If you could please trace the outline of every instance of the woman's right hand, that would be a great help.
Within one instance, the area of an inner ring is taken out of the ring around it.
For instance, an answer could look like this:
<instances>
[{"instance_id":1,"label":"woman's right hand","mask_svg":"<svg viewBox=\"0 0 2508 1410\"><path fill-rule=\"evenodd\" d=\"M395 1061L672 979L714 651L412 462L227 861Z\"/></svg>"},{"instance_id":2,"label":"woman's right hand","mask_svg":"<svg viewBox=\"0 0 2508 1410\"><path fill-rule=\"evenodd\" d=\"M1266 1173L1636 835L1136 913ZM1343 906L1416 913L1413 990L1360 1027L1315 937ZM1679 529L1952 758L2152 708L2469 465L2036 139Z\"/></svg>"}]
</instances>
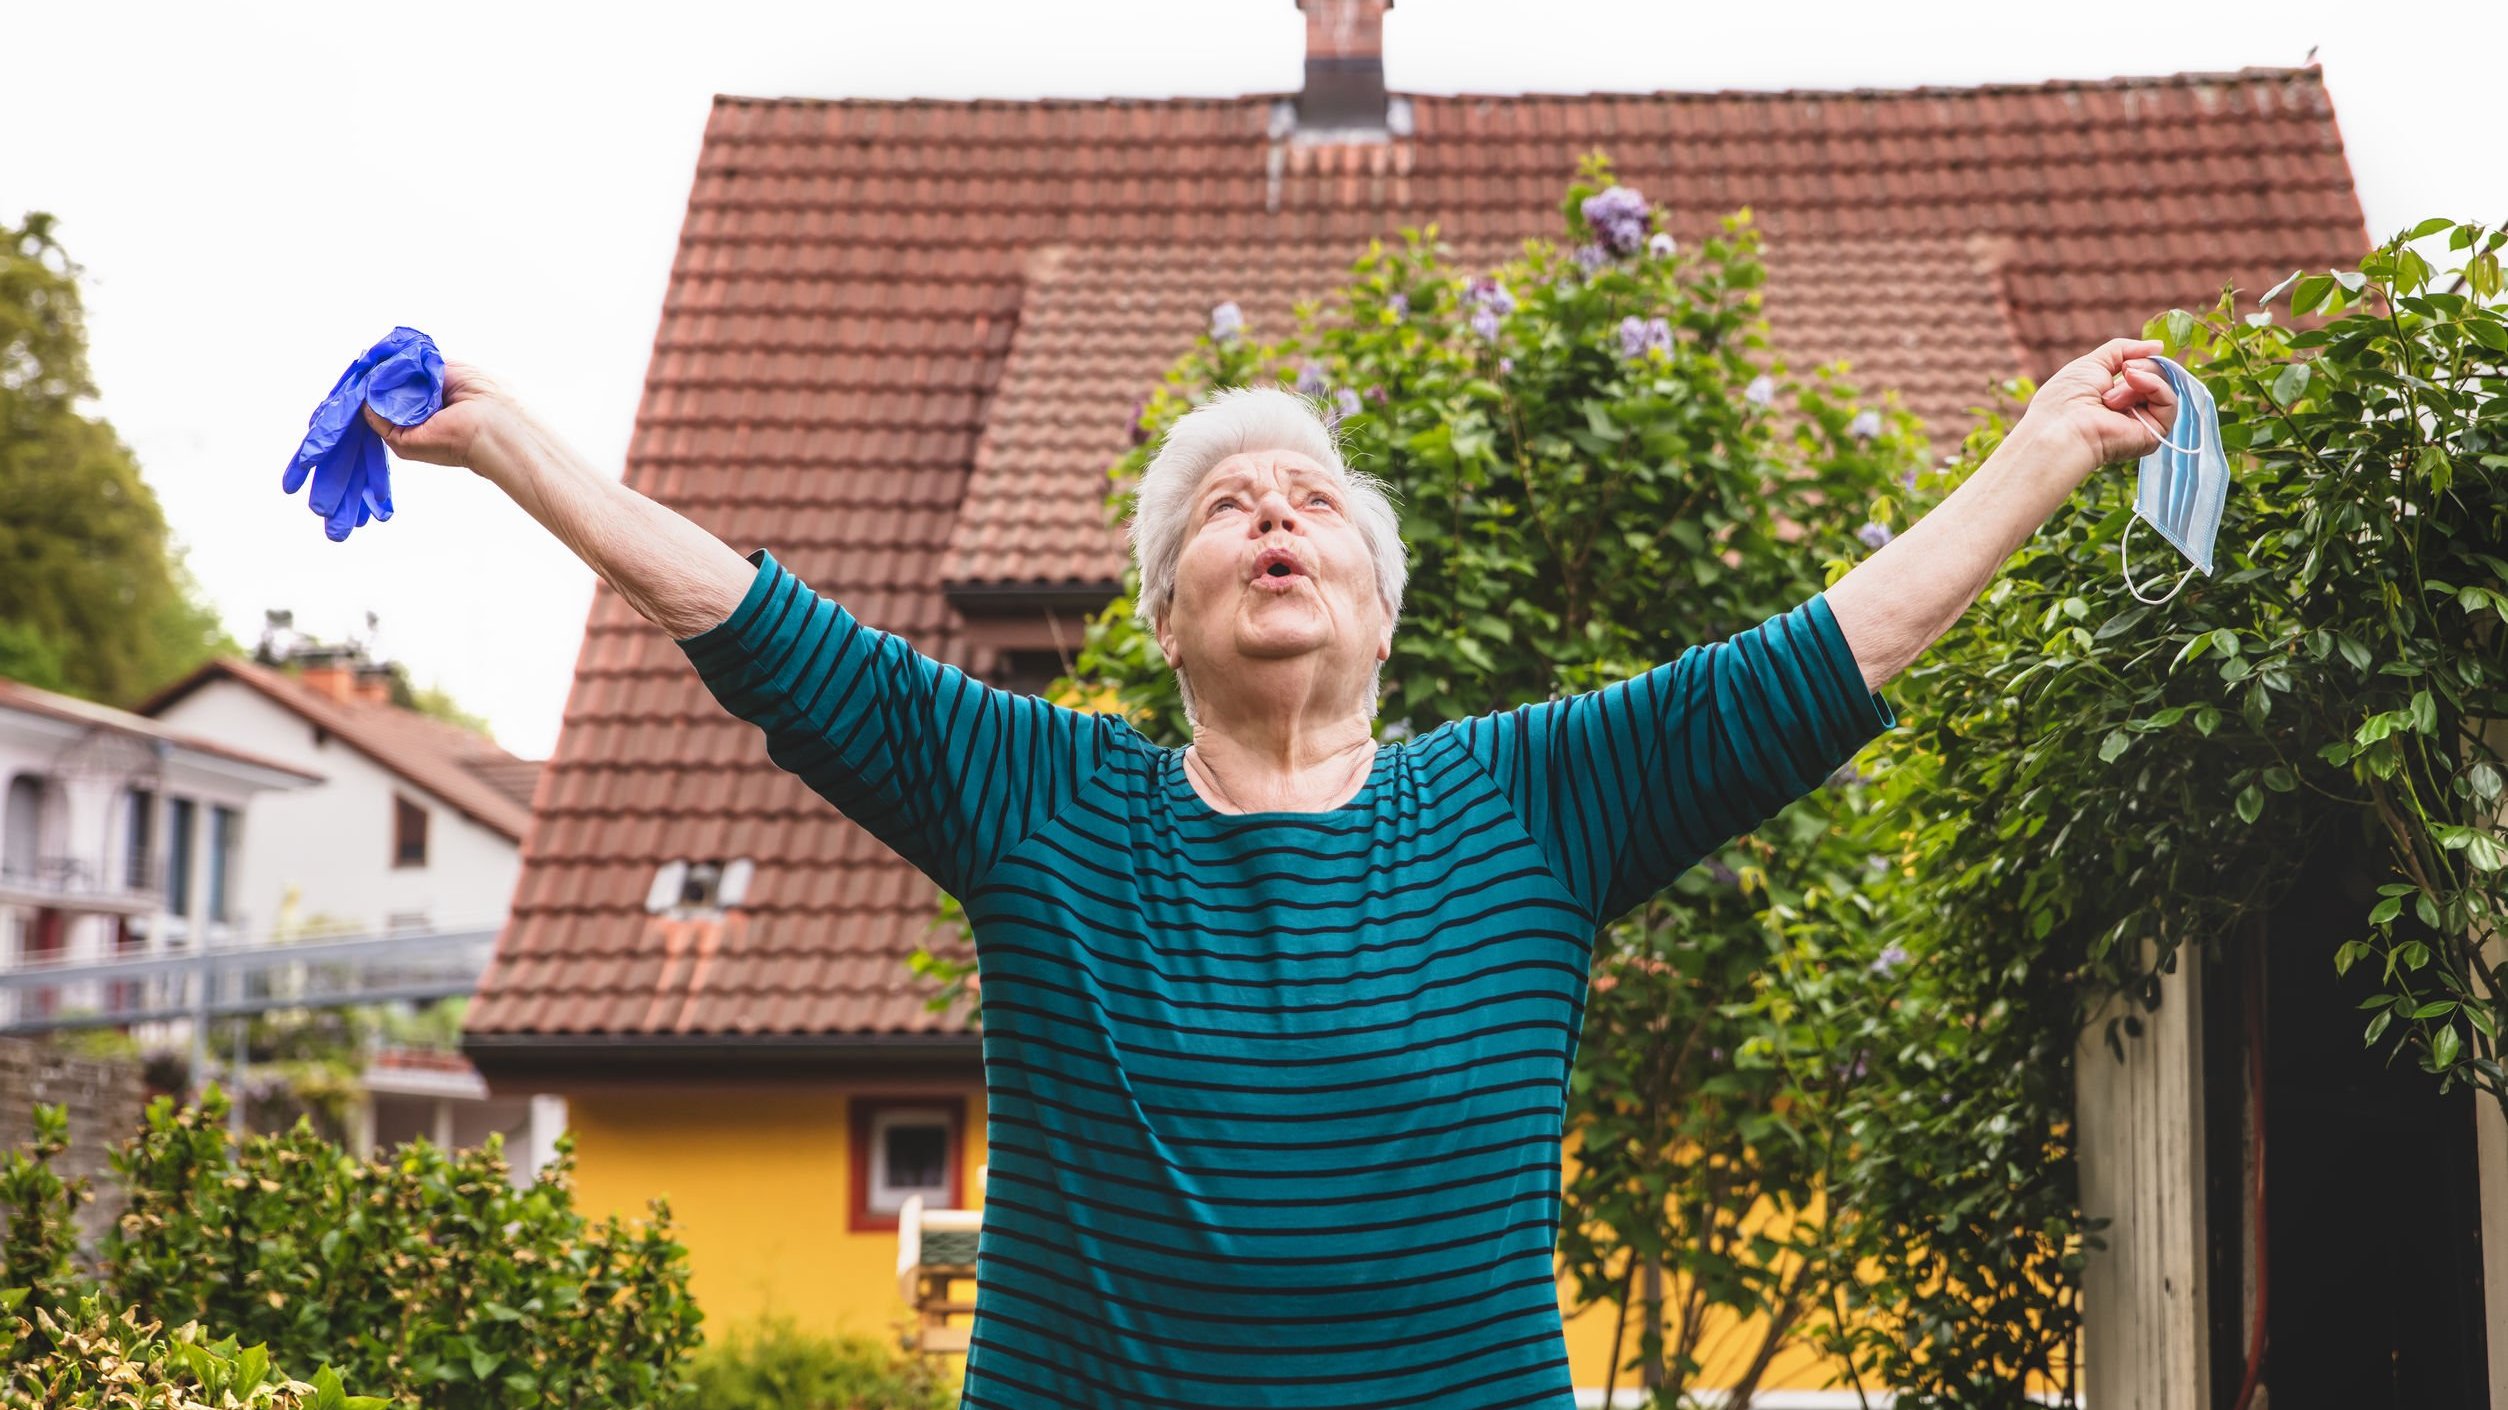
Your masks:
<instances>
[{"instance_id":1,"label":"woman's right hand","mask_svg":"<svg viewBox=\"0 0 2508 1410\"><path fill-rule=\"evenodd\" d=\"M515 402L493 378L474 365L448 360L445 364L444 403L436 413L417 425L400 428L377 414L370 406L362 408L363 415L391 452L402 459L478 470L478 457L488 430L518 410Z\"/></svg>"}]
</instances>

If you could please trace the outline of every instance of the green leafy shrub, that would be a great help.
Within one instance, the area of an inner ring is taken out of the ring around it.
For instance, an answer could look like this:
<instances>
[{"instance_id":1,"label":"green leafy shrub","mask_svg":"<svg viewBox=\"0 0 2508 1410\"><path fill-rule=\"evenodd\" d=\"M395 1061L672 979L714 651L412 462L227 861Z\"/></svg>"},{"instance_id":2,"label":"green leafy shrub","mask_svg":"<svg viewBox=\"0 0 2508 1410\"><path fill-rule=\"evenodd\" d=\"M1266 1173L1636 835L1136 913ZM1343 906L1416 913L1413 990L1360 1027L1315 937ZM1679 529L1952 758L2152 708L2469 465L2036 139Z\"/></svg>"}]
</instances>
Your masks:
<instances>
[{"instance_id":1,"label":"green leafy shrub","mask_svg":"<svg viewBox=\"0 0 2508 1410\"><path fill-rule=\"evenodd\" d=\"M958 1397L937 1366L923 1359L903 1355L877 1340L861 1336L827 1337L807 1334L787 1320L770 1320L736 1332L722 1344L709 1346L693 1361L693 1389L678 1410L954 1410Z\"/></svg>"},{"instance_id":2,"label":"green leafy shrub","mask_svg":"<svg viewBox=\"0 0 2508 1410\"><path fill-rule=\"evenodd\" d=\"M291 1410L389 1410L384 1398L346 1395L340 1377L326 1366L308 1383L281 1374L264 1346L240 1347L233 1337L209 1341L195 1322L167 1333L160 1322L140 1320L133 1311L111 1312L94 1296L83 1298L67 1316L58 1320L48 1308L20 1316L20 1290L0 1295L9 1315L0 1324L0 1410Z\"/></svg>"},{"instance_id":3,"label":"green leafy shrub","mask_svg":"<svg viewBox=\"0 0 2508 1410\"><path fill-rule=\"evenodd\" d=\"M106 1282L114 1298L162 1320L194 1320L280 1349L289 1359L337 1365L352 1382L402 1404L444 1410L522 1406L597 1407L660 1404L682 1389L685 1355L697 1341L698 1312L687 1294L685 1249L671 1238L666 1206L640 1227L587 1220L572 1207L570 1148L529 1188L514 1189L499 1145L452 1153L418 1142L372 1162L353 1159L301 1123L291 1132L234 1142L225 1129L226 1098L213 1089L197 1109L152 1103L144 1129L113 1162L129 1203L104 1252Z\"/></svg>"},{"instance_id":4,"label":"green leafy shrub","mask_svg":"<svg viewBox=\"0 0 2508 1410\"><path fill-rule=\"evenodd\" d=\"M0 1207L8 1214L5 1234L0 1236L0 1289L6 1289L9 1311L35 1320L35 1328L18 1343L40 1353L47 1340L50 1314L64 1313L92 1289L75 1267L76 1211L93 1197L84 1180L64 1180L50 1165L68 1146L67 1109L57 1105L37 1105L33 1113L33 1140L0 1156Z\"/></svg>"},{"instance_id":5,"label":"green leafy shrub","mask_svg":"<svg viewBox=\"0 0 2508 1410\"><path fill-rule=\"evenodd\" d=\"M1868 836L1898 860L1869 896L1910 961L1890 1008L1840 991L1810 1041L1874 1047L1884 1069L1935 1068L1952 1075L1936 1104L1907 1101L1913 1081L1882 1080L1826 1113L1841 1139L1892 1158L1855 1162L1837 1194L1862 1222L1854 1242L1870 1271L1839 1289L1860 1314L1833 1350L1882 1380L1927 1387L1929 1403L1986 1403L2011 1350L1994 1335L2030 1277L2072 1278L2097 1227L2078 1210L2070 1126L2074 1040L2087 1016L2120 992L2135 1001L2084 1045L2097 1053L2136 1035L2182 945L2219 949L2278 902L2326 828L2379 838L2392 870L2349 941L2309 954L2276 937L2273 962L2360 968L2362 1041L2506 1101L2498 1046L2508 968L2478 950L2508 908L2500 738L2486 726L2508 710L2508 349L2497 230L2426 220L2345 270L2303 273L2251 300L2228 288L2212 311L2169 310L2146 327L2214 393L2234 479L2215 550L2219 568L2159 606L2135 600L2118 567L2136 484L2131 470L2095 477L2017 555L1900 687L1908 722L1877 759L1883 797ZM2134 549L2137 578L2168 578L2184 565L2147 533ZM1972 474L2004 430L2002 410L1980 424L1950 478ZM2443 234L2461 268L2440 274L2411 245Z\"/></svg>"}]
</instances>

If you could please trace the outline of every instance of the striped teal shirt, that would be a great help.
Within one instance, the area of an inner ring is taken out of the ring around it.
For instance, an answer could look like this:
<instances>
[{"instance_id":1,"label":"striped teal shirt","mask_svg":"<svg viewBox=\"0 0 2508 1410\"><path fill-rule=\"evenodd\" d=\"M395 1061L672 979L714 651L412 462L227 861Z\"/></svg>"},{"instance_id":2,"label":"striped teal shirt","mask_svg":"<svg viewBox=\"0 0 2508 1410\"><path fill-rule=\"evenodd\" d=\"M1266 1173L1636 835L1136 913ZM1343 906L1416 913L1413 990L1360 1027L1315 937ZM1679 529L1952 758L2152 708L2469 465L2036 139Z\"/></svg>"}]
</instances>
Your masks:
<instances>
[{"instance_id":1,"label":"striped teal shirt","mask_svg":"<svg viewBox=\"0 0 2508 1410\"><path fill-rule=\"evenodd\" d=\"M759 552L757 579L727 621L681 644L722 704L764 731L769 755L963 902L974 933L982 1002L989 1168L963 1404L969 1410L1294 1407L1298 1410L1572 1410L1554 1267L1565 1105L1597 929L1824 780L1896 719L1862 677L1823 596L1618 685L1461 721L1379 748L1361 791L1330 811L1221 814L1198 797L1173 750L1122 722L991 688L856 620Z\"/></svg>"}]
</instances>

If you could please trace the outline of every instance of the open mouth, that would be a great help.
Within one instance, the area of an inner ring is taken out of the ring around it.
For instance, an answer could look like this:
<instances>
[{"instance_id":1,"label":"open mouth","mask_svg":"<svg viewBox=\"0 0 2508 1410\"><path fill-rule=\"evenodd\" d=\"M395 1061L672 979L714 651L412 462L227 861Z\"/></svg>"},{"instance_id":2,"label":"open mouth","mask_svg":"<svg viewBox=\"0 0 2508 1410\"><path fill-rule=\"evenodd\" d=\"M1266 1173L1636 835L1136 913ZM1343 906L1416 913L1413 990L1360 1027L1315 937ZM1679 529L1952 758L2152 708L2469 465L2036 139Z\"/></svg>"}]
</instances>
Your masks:
<instances>
[{"instance_id":1,"label":"open mouth","mask_svg":"<svg viewBox=\"0 0 2508 1410\"><path fill-rule=\"evenodd\" d=\"M1295 581L1306 576L1305 570L1291 551L1285 548L1275 547L1263 550L1254 561L1252 573L1252 584L1276 591L1284 591L1294 585Z\"/></svg>"}]
</instances>

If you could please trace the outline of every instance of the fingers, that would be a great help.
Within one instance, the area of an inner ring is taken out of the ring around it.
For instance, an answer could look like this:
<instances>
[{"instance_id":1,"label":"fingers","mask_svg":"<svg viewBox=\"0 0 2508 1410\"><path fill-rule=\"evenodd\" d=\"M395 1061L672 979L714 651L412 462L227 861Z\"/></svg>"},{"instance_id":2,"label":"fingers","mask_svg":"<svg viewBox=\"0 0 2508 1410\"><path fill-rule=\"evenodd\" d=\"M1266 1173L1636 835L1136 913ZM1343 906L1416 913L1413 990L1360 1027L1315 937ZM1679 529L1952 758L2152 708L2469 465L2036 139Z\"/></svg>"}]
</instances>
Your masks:
<instances>
[{"instance_id":1,"label":"fingers","mask_svg":"<svg viewBox=\"0 0 2508 1410\"><path fill-rule=\"evenodd\" d=\"M2165 346L2160 340L2136 338L2115 338L2101 345L2089 355L2108 371L2113 372L2121 369L2129 359L2146 359L2163 351Z\"/></svg>"},{"instance_id":2,"label":"fingers","mask_svg":"<svg viewBox=\"0 0 2508 1410\"><path fill-rule=\"evenodd\" d=\"M2114 382L2102 390L2102 400L2111 407L2119 409L2142 402L2152 402L2173 407L2174 394L2167 381L2147 362L2127 362Z\"/></svg>"}]
</instances>

